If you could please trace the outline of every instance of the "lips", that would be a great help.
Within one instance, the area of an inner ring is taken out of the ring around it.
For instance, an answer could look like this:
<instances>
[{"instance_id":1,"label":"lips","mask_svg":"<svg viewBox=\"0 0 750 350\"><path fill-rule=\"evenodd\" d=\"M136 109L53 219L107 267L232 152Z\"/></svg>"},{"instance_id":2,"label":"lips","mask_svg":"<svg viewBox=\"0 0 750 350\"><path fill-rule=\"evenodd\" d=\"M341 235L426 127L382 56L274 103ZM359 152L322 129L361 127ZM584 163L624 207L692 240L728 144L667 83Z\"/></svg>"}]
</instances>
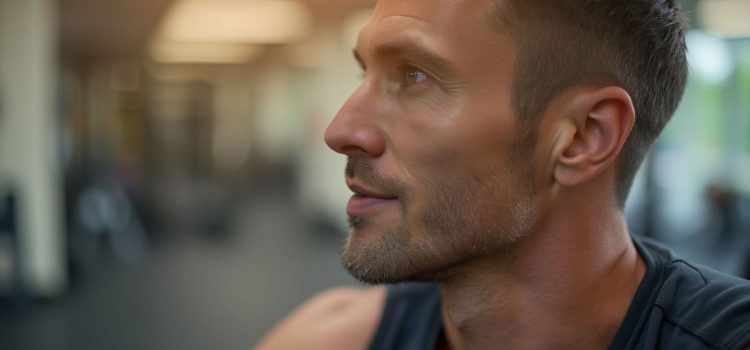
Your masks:
<instances>
[{"instance_id":1,"label":"lips","mask_svg":"<svg viewBox=\"0 0 750 350\"><path fill-rule=\"evenodd\" d=\"M355 195L363 197L368 197L378 199L395 199L396 196L370 189L367 188L353 181L347 180L347 186Z\"/></svg>"},{"instance_id":2,"label":"lips","mask_svg":"<svg viewBox=\"0 0 750 350\"><path fill-rule=\"evenodd\" d=\"M384 206L394 203L397 199L397 197L393 195L368 188L351 180L347 180L347 185L354 194L349 201L346 212L349 216L362 217L370 216L375 214L382 210Z\"/></svg>"}]
</instances>

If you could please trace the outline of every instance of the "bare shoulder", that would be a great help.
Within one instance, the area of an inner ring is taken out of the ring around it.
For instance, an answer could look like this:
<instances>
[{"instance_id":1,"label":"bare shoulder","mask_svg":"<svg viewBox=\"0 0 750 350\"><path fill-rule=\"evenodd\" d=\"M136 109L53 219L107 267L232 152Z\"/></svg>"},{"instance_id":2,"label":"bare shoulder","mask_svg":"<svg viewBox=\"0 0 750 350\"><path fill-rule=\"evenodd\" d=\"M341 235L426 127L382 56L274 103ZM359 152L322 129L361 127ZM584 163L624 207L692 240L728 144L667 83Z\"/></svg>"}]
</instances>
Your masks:
<instances>
[{"instance_id":1,"label":"bare shoulder","mask_svg":"<svg viewBox=\"0 0 750 350\"><path fill-rule=\"evenodd\" d=\"M259 350L290 349L304 348L309 349L362 349L366 348L375 331L381 316L385 298L386 291L385 287L374 287L366 289L348 288L339 287L327 290L313 297L296 309L270 331L255 348Z\"/></svg>"}]
</instances>

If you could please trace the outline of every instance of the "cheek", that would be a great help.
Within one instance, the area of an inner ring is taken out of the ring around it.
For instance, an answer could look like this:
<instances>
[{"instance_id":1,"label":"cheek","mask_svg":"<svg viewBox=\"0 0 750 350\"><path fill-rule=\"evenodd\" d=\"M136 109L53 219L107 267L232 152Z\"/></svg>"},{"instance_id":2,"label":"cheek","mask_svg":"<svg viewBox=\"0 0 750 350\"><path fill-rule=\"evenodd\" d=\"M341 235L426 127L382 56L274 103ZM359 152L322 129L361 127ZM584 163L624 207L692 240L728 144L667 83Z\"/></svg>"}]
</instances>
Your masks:
<instances>
[{"instance_id":1,"label":"cheek","mask_svg":"<svg viewBox=\"0 0 750 350\"><path fill-rule=\"evenodd\" d=\"M507 181L507 168L511 166L507 160L503 147L500 143L476 145L469 139L456 139L451 142L435 143L428 147L422 147L414 149L413 156L402 163L405 169L404 174L408 174L407 185L413 192L411 204L429 207L435 204L436 197L472 196L480 192L485 192L491 188L495 191L502 190L507 185L502 181Z\"/></svg>"},{"instance_id":2,"label":"cheek","mask_svg":"<svg viewBox=\"0 0 750 350\"><path fill-rule=\"evenodd\" d=\"M494 127L488 123L483 123L473 129L468 125L453 125L443 129L420 133L420 132L407 133L399 137L400 142L393 145L393 156L398 167L397 172L403 177L404 181L411 183L430 183L436 178L447 178L443 181L454 182L468 181L473 177L483 175L500 168L510 166L508 159L509 148L513 146L512 137L504 128Z\"/></svg>"},{"instance_id":3,"label":"cheek","mask_svg":"<svg viewBox=\"0 0 750 350\"><path fill-rule=\"evenodd\" d=\"M466 98L454 100L450 105L439 108L415 108L399 110L404 113L394 113L385 125L385 133L388 137L391 161L386 162L394 166L393 173L418 195L433 187L443 185L457 186L483 182L482 178L508 166L508 148L512 146L513 134L512 117L503 106L497 103L487 103L488 99L478 101Z\"/></svg>"}]
</instances>

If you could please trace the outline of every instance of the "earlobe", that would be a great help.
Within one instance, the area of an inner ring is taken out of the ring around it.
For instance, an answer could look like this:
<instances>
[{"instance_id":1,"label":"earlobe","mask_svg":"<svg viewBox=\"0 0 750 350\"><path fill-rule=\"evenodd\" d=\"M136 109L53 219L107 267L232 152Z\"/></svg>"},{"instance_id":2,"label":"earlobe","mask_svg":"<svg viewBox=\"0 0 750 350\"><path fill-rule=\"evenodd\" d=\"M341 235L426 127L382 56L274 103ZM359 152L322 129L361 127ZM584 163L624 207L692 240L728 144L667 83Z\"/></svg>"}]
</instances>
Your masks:
<instances>
[{"instance_id":1,"label":"earlobe","mask_svg":"<svg viewBox=\"0 0 750 350\"><path fill-rule=\"evenodd\" d=\"M556 182L563 186L569 187L583 184L603 172L613 164L632 129L635 117L632 102L629 96L623 89L616 87L607 87L592 91L587 91L577 94L570 100L565 121L567 136L559 139L564 142L560 144L553 175Z\"/></svg>"}]
</instances>

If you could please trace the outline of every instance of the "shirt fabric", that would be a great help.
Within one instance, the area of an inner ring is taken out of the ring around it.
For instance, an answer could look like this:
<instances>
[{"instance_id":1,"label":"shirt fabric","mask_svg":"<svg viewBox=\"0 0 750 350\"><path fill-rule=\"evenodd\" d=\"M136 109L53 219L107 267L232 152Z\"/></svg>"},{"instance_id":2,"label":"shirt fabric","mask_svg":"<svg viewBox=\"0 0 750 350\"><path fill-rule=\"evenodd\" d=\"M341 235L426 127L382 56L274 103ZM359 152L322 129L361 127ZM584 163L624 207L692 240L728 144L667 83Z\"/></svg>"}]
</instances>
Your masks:
<instances>
[{"instance_id":1,"label":"shirt fabric","mask_svg":"<svg viewBox=\"0 0 750 350\"><path fill-rule=\"evenodd\" d=\"M727 275L697 264L688 262L674 255L669 249L654 241L635 237L634 242L646 266L646 271L622 323L608 349L672 349L687 350L698 349L743 350L750 346L750 281ZM372 350L399 349L433 349L442 331L439 287L433 283L404 283L389 286L383 315L370 345Z\"/></svg>"}]
</instances>

